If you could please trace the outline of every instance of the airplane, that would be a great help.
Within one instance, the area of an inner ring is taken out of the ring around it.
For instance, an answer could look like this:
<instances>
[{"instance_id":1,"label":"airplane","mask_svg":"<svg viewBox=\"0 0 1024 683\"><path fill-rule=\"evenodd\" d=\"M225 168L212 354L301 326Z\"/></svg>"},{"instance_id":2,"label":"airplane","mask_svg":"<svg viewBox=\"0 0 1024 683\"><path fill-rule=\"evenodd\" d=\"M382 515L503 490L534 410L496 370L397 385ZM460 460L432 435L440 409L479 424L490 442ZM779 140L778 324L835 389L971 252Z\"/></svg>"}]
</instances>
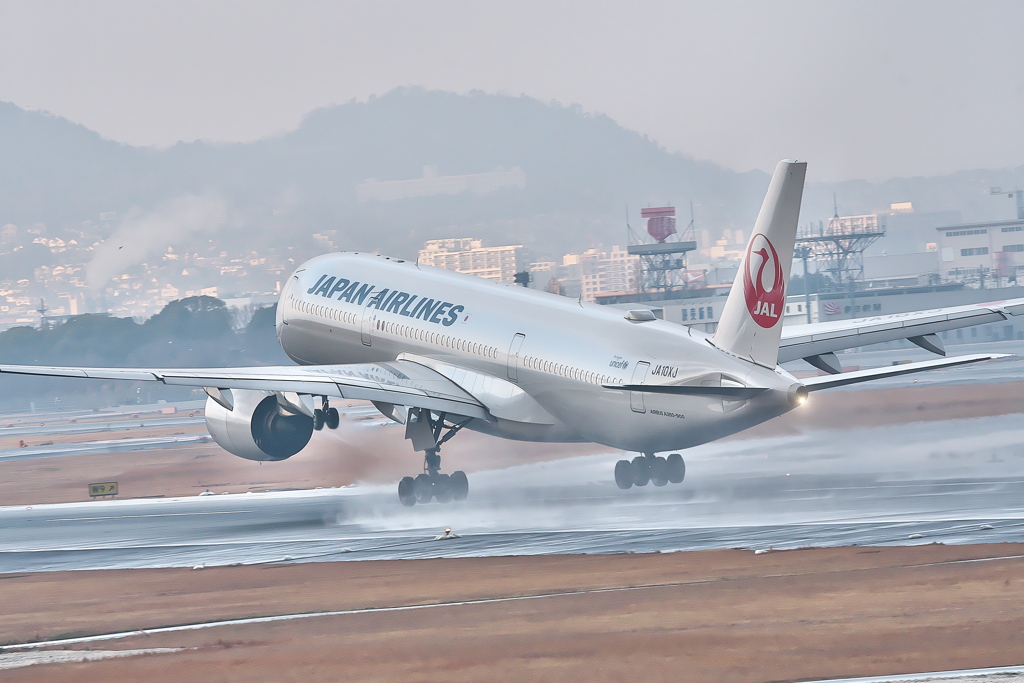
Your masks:
<instances>
[{"instance_id":1,"label":"airplane","mask_svg":"<svg viewBox=\"0 0 1024 683\"><path fill-rule=\"evenodd\" d=\"M341 252L318 256L300 265L283 286L275 320L279 343L296 366L177 369L54 367L0 365L0 373L159 382L203 388L208 395L205 418L211 437L229 453L255 461L283 461L301 452L315 431L340 425L334 400L369 400L383 415L403 425L414 451L423 453L423 471L398 482L398 498L403 505L466 499L470 487L465 472L441 473L441 447L464 428L507 439L544 442L592 442L639 455L616 462L613 476L619 488L682 482L686 467L680 451L736 433L800 407L812 392L866 381L999 358L1006 354L975 354L844 373L834 351L904 338L943 357L939 332L1003 320L1024 313L1024 299L783 328L782 321L807 163L785 160L778 163L714 334L657 319L649 309L621 310L374 254ZM799 380L779 364L802 357L827 374Z\"/></svg>"}]
</instances>

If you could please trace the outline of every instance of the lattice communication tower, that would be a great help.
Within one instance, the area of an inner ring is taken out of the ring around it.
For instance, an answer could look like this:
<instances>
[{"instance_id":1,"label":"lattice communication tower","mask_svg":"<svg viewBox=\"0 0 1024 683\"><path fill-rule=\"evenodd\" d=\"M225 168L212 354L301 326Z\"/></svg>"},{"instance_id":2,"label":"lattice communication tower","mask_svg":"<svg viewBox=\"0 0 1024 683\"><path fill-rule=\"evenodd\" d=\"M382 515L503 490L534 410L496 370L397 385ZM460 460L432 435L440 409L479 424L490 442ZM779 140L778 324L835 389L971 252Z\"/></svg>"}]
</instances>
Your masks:
<instances>
[{"instance_id":1,"label":"lattice communication tower","mask_svg":"<svg viewBox=\"0 0 1024 683\"><path fill-rule=\"evenodd\" d=\"M640 270L638 288L640 292L665 293L684 290L687 286L685 253L696 249L696 243L694 239L687 240L682 238L692 235L679 235L676 230L675 206L641 209L641 216L647 220L647 233L655 242L643 243L633 230L629 227L630 243L627 247L627 253L640 257ZM692 219L686 233L693 231Z\"/></svg>"},{"instance_id":2,"label":"lattice communication tower","mask_svg":"<svg viewBox=\"0 0 1024 683\"><path fill-rule=\"evenodd\" d=\"M856 291L857 283L864 281L864 251L877 240L885 235L885 225L876 214L855 216L835 216L828 221L827 226L824 222L812 223L797 238L798 245L810 250L810 255L819 265L819 270L829 274L832 281L827 291Z\"/></svg>"}]
</instances>

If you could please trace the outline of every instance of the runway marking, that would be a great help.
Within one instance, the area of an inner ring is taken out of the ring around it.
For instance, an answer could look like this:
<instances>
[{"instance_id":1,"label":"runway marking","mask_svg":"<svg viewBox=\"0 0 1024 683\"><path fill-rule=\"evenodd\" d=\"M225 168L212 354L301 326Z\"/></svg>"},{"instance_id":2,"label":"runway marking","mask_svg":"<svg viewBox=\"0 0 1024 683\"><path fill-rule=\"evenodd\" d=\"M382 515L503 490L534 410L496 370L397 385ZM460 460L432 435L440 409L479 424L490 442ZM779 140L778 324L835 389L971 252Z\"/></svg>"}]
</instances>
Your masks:
<instances>
[{"instance_id":1,"label":"runway marking","mask_svg":"<svg viewBox=\"0 0 1024 683\"><path fill-rule=\"evenodd\" d=\"M973 563L993 561L997 560L1020 559L1024 559L1024 555L1018 555L1014 556L1004 556L989 558L982 558L959 560L948 561L920 564L911 566L919 567L942 566L940 565L967 563Z\"/></svg>"},{"instance_id":2,"label":"runway marking","mask_svg":"<svg viewBox=\"0 0 1024 683\"><path fill-rule=\"evenodd\" d=\"M86 517L54 518L43 520L49 522L88 521L119 519L165 517L219 515L254 513L257 510L238 510L236 511L220 511L198 512L176 513L164 513L106 516Z\"/></svg>"},{"instance_id":3,"label":"runway marking","mask_svg":"<svg viewBox=\"0 0 1024 683\"><path fill-rule=\"evenodd\" d=\"M384 607L300 613L223 620L94 635L72 638L0 646L0 653L46 647L61 646L121 639L130 637L198 630L218 627L268 623L313 618L366 614L400 612L440 608L481 605L584 595L627 592L662 588L685 587L744 580L782 578L891 569L910 569L972 562L1023 559L1024 555L1014 555L895 566L885 567L868 567L816 572L797 572L756 576L744 576L602 588L558 591L525 595ZM899 678L877 679L847 679L853 681L889 680L894 681L904 680ZM838 683L838 681L822 681L818 683Z\"/></svg>"}]
</instances>

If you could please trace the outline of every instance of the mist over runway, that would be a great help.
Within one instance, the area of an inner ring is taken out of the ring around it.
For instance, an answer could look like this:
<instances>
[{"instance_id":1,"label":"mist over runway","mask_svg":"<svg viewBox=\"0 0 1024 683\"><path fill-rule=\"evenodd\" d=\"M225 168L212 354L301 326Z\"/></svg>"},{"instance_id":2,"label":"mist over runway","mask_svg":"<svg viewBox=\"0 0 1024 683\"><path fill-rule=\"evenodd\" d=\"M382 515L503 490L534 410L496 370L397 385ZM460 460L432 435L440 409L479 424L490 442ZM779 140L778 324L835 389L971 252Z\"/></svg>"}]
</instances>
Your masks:
<instances>
[{"instance_id":1,"label":"mist over runway","mask_svg":"<svg viewBox=\"0 0 1024 683\"><path fill-rule=\"evenodd\" d=\"M808 434L718 442L687 452L687 479L682 485L619 491L612 480L612 465L621 453L578 457L472 474L470 498L462 503L400 506L391 485L141 500L120 500L0 508L0 572L345 560L569 553L661 552L716 548L778 549L817 546L1024 541L1024 425L1017 414L974 419L904 424L852 430L820 430ZM451 527L461 538L434 542L444 527Z\"/></svg>"}]
</instances>

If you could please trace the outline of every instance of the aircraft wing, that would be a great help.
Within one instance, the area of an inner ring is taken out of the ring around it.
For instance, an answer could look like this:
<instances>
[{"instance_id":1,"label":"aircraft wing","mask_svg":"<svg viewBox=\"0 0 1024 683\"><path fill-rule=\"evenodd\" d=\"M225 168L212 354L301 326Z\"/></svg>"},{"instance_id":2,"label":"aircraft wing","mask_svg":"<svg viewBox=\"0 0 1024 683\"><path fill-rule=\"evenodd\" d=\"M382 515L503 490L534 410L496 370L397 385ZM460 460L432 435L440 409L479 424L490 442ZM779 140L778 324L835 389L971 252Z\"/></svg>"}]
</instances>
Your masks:
<instances>
[{"instance_id":1,"label":"aircraft wing","mask_svg":"<svg viewBox=\"0 0 1024 683\"><path fill-rule=\"evenodd\" d=\"M895 366L891 366L806 378L801 381L808 391L815 391L853 384L937 369L953 367L966 364L1008 357L1012 354L974 354L947 358L943 358Z\"/></svg>"},{"instance_id":2,"label":"aircraft wing","mask_svg":"<svg viewBox=\"0 0 1024 683\"><path fill-rule=\"evenodd\" d=\"M1006 320L1013 316L1024 315L1024 299L1003 301L856 319L789 326L783 328L778 361L782 363L800 358L810 359L840 350L902 339L907 339L931 351L945 355L941 342L934 335L944 331ZM816 366L825 368L812 361Z\"/></svg>"},{"instance_id":3,"label":"aircraft wing","mask_svg":"<svg viewBox=\"0 0 1024 683\"><path fill-rule=\"evenodd\" d=\"M187 386L217 389L248 389L381 402L428 409L469 417L491 419L488 411L478 400L440 373L417 363L398 360L388 362L340 365L173 369L106 368L0 365L0 373L133 381L158 381L168 385Z\"/></svg>"}]
</instances>

